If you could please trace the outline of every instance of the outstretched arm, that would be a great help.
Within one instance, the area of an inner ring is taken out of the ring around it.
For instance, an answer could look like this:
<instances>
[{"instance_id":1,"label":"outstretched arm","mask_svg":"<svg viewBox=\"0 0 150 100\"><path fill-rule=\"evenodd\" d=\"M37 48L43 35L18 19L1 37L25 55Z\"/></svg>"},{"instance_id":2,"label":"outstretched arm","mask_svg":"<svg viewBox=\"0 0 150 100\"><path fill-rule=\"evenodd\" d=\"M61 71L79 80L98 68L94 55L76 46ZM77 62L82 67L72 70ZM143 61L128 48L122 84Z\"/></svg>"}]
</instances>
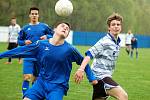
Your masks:
<instances>
[{"instance_id":1,"label":"outstretched arm","mask_svg":"<svg viewBox=\"0 0 150 100\"><path fill-rule=\"evenodd\" d=\"M90 57L86 56L88 57L85 57L84 61L83 58L83 57L75 48L74 52L74 56L73 57L75 62L79 65L81 65L79 69L77 71L75 75L75 81L76 83L80 83L81 80L83 80L84 70L86 73L86 75L89 81L91 82L95 80L96 80L96 79L92 71L91 70L91 69L88 63L90 61Z\"/></svg>"},{"instance_id":2,"label":"outstretched arm","mask_svg":"<svg viewBox=\"0 0 150 100\"><path fill-rule=\"evenodd\" d=\"M46 27L45 34L45 35L40 37L41 41L42 40L48 39L52 37L54 32L53 33L53 29L46 24L45 27Z\"/></svg>"},{"instance_id":3,"label":"outstretched arm","mask_svg":"<svg viewBox=\"0 0 150 100\"><path fill-rule=\"evenodd\" d=\"M75 81L76 83L80 83L81 80L83 80L84 70L86 73L86 75L89 81L93 83L91 84L96 84L97 82L95 77L92 71L91 70L91 69L88 63L89 63L90 59L89 55L88 57L87 55L82 62L81 65L75 74Z\"/></svg>"},{"instance_id":4,"label":"outstretched arm","mask_svg":"<svg viewBox=\"0 0 150 100\"><path fill-rule=\"evenodd\" d=\"M7 52L0 53L0 58L7 58L8 57L17 58L21 57L22 58L26 58L30 57L31 58L35 58L36 53L38 49L36 48L38 48L38 44L30 44L32 45L22 46L18 47L14 49L6 51Z\"/></svg>"}]
</instances>

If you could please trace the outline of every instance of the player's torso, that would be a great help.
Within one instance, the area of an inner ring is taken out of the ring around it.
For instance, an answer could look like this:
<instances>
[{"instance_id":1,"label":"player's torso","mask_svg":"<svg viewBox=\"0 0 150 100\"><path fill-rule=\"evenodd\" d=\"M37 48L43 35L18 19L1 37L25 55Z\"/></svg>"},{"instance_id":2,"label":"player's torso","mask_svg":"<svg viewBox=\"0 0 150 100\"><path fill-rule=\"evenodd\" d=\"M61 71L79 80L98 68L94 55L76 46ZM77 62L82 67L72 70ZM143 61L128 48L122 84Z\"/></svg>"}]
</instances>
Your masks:
<instances>
[{"instance_id":1,"label":"player's torso","mask_svg":"<svg viewBox=\"0 0 150 100\"><path fill-rule=\"evenodd\" d=\"M38 51L40 53L37 55L40 55L36 58L41 59L37 61L40 61L41 67L42 67L40 75L50 81L58 83L62 83L66 81L66 80L68 81L70 74L72 65L71 67L70 63L71 65L71 60L68 59L72 59L68 57L71 55L71 50L69 46L65 43L65 44L59 46L55 46L49 43L42 43L42 45L41 43Z\"/></svg>"},{"instance_id":2,"label":"player's torso","mask_svg":"<svg viewBox=\"0 0 150 100\"><path fill-rule=\"evenodd\" d=\"M32 40L30 41L34 42L38 40L40 40L40 37L47 34L46 31L46 26L42 24L38 23L40 24L33 25L29 25L25 28L24 29L24 33L26 37L26 40Z\"/></svg>"},{"instance_id":3,"label":"player's torso","mask_svg":"<svg viewBox=\"0 0 150 100\"><path fill-rule=\"evenodd\" d=\"M133 34L127 34L126 37L126 42L125 40L126 44L131 44L131 40L133 36Z\"/></svg>"},{"instance_id":4,"label":"player's torso","mask_svg":"<svg viewBox=\"0 0 150 100\"><path fill-rule=\"evenodd\" d=\"M18 25L12 26L13 25L9 26L9 41L12 42L17 42L18 32L20 31L20 27Z\"/></svg>"},{"instance_id":5,"label":"player's torso","mask_svg":"<svg viewBox=\"0 0 150 100\"><path fill-rule=\"evenodd\" d=\"M103 48L103 53L95 58L92 65L92 69L94 73L95 73L97 78L100 79L104 77L105 75L110 76L111 76L115 67L115 64L117 59L119 55L120 48L119 44L117 44L110 38L108 38L107 36L103 38L100 42L102 42Z\"/></svg>"},{"instance_id":6,"label":"player's torso","mask_svg":"<svg viewBox=\"0 0 150 100\"><path fill-rule=\"evenodd\" d=\"M59 64L63 64L64 63L68 60L68 56L71 54L71 50L67 44L65 43L61 45L57 46L55 46L49 43L45 42L46 43L42 43L41 42L40 47L39 51L40 50L39 52L40 58L42 62L49 63L51 65L55 63ZM45 40L43 41L47 41L49 40Z\"/></svg>"}]
</instances>

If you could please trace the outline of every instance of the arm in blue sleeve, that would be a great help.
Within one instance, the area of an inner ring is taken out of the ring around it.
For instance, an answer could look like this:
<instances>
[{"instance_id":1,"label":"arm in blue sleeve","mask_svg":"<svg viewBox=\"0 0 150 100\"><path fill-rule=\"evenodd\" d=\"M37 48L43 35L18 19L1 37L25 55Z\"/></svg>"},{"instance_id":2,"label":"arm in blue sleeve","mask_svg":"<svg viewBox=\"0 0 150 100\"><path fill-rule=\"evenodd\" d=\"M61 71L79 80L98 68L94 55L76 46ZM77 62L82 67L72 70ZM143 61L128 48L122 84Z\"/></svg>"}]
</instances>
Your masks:
<instances>
[{"instance_id":1,"label":"arm in blue sleeve","mask_svg":"<svg viewBox=\"0 0 150 100\"><path fill-rule=\"evenodd\" d=\"M47 34L47 39L52 38L52 37L54 33L53 29L48 26L47 25L46 36Z\"/></svg>"},{"instance_id":2,"label":"arm in blue sleeve","mask_svg":"<svg viewBox=\"0 0 150 100\"><path fill-rule=\"evenodd\" d=\"M89 64L85 67L85 71L87 79L91 82L91 81L96 80L96 78L93 73L89 65Z\"/></svg>"},{"instance_id":3,"label":"arm in blue sleeve","mask_svg":"<svg viewBox=\"0 0 150 100\"><path fill-rule=\"evenodd\" d=\"M36 43L33 44L24 46L21 46L11 50L9 50L0 54L0 58L7 58L8 57L17 58L21 57L22 58L35 58L38 48L37 50L38 46L38 44L34 44Z\"/></svg>"},{"instance_id":4,"label":"arm in blue sleeve","mask_svg":"<svg viewBox=\"0 0 150 100\"><path fill-rule=\"evenodd\" d=\"M91 81L96 80L95 76L94 76L93 72L92 72L90 67L88 63L85 68L85 71L87 79L91 82ZM75 61L78 65L82 65L81 64L83 60L83 56L75 49L74 50L74 56L73 57Z\"/></svg>"},{"instance_id":5,"label":"arm in blue sleeve","mask_svg":"<svg viewBox=\"0 0 150 100\"><path fill-rule=\"evenodd\" d=\"M18 45L22 46L25 45L25 34L23 30L22 30L17 34L19 35L18 38Z\"/></svg>"},{"instance_id":6,"label":"arm in blue sleeve","mask_svg":"<svg viewBox=\"0 0 150 100\"><path fill-rule=\"evenodd\" d=\"M91 51L87 51L85 54L85 55L90 57L90 59L93 59L93 57L91 53L89 52Z\"/></svg>"},{"instance_id":7,"label":"arm in blue sleeve","mask_svg":"<svg viewBox=\"0 0 150 100\"><path fill-rule=\"evenodd\" d=\"M52 36L51 35L47 35L47 39L52 38Z\"/></svg>"}]
</instances>

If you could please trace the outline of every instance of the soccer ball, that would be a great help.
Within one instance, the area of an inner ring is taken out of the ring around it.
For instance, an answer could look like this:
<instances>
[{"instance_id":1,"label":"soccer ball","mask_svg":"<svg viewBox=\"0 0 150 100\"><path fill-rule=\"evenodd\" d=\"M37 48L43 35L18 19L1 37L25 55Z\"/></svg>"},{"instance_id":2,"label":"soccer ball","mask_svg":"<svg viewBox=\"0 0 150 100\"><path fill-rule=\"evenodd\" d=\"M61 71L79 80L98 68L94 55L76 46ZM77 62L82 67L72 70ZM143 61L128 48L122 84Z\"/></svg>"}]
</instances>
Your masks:
<instances>
[{"instance_id":1,"label":"soccer ball","mask_svg":"<svg viewBox=\"0 0 150 100\"><path fill-rule=\"evenodd\" d=\"M64 17L71 15L73 11L73 6L71 1L69 0L58 0L56 3L55 7L55 11L57 15Z\"/></svg>"}]
</instances>

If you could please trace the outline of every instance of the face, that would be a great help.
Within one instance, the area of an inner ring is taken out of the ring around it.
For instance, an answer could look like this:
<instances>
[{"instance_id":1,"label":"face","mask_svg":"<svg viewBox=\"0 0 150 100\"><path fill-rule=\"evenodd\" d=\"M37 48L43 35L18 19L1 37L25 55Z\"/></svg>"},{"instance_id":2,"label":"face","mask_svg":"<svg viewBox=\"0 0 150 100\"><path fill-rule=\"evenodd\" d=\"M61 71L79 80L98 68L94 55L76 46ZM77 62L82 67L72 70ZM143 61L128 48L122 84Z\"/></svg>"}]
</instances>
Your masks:
<instances>
[{"instance_id":1,"label":"face","mask_svg":"<svg viewBox=\"0 0 150 100\"><path fill-rule=\"evenodd\" d=\"M31 23L35 23L38 22L39 17L39 13L38 10L31 10L30 14L29 15L30 21Z\"/></svg>"},{"instance_id":2,"label":"face","mask_svg":"<svg viewBox=\"0 0 150 100\"><path fill-rule=\"evenodd\" d=\"M131 34L131 30L130 31L129 29L128 34Z\"/></svg>"},{"instance_id":3,"label":"face","mask_svg":"<svg viewBox=\"0 0 150 100\"><path fill-rule=\"evenodd\" d=\"M16 24L16 19L11 19L11 24L14 25Z\"/></svg>"},{"instance_id":4,"label":"face","mask_svg":"<svg viewBox=\"0 0 150 100\"><path fill-rule=\"evenodd\" d=\"M110 33L116 37L117 37L120 32L121 32L122 28L121 21L116 20L112 20L109 27L108 28Z\"/></svg>"},{"instance_id":5,"label":"face","mask_svg":"<svg viewBox=\"0 0 150 100\"><path fill-rule=\"evenodd\" d=\"M61 37L65 39L65 37L66 39L69 34L70 30L70 29L68 25L64 23L62 23L58 25L55 29L56 30L54 30L56 34L61 36Z\"/></svg>"}]
</instances>

